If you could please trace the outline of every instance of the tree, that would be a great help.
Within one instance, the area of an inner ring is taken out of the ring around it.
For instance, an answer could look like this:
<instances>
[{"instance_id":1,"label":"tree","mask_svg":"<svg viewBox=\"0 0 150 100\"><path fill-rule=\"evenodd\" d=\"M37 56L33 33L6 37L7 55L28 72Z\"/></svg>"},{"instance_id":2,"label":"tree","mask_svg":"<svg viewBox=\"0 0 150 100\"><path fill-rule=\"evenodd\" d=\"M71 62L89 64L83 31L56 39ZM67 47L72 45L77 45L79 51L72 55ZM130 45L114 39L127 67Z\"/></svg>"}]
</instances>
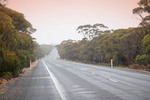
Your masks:
<instances>
[{"instance_id":1,"label":"tree","mask_svg":"<svg viewBox=\"0 0 150 100\"><path fill-rule=\"evenodd\" d=\"M138 7L134 9L133 8L133 13L136 14L138 14L139 15L141 19L141 23L140 24L142 27L144 31L143 33L142 31L143 36L142 37L142 46L143 52L140 54L136 56L136 61L135 59L136 63L137 63L141 65L146 65L150 63L150 52L149 54L150 50L150 44L149 46L150 42L150 0L140 0L138 3L139 7Z\"/></svg>"},{"instance_id":2,"label":"tree","mask_svg":"<svg viewBox=\"0 0 150 100\"><path fill-rule=\"evenodd\" d=\"M88 24L86 25L82 25L80 26L76 29L78 32L79 33L83 33L81 34L85 37L83 38L86 38L90 40L97 36L98 36L104 32L104 30L108 28L108 27L102 24L97 24L99 23L92 25Z\"/></svg>"},{"instance_id":3,"label":"tree","mask_svg":"<svg viewBox=\"0 0 150 100\"><path fill-rule=\"evenodd\" d=\"M2 4L0 3L0 77L7 74L8 73L11 75L15 76L19 75L20 71L25 67L29 67L30 65L30 61L34 61L44 56L44 54L42 50L37 43L35 43L34 39L31 35L35 30L32 26L30 22L26 20L23 14L8 8ZM1 1L2 2L6 0Z\"/></svg>"},{"instance_id":4,"label":"tree","mask_svg":"<svg viewBox=\"0 0 150 100\"><path fill-rule=\"evenodd\" d=\"M37 30L33 28L31 24L32 23L30 23L25 19L23 14L15 11L7 8L7 13L12 19L12 23L16 30L22 33L30 34L36 31Z\"/></svg>"},{"instance_id":5,"label":"tree","mask_svg":"<svg viewBox=\"0 0 150 100\"><path fill-rule=\"evenodd\" d=\"M107 32L99 35L100 36L95 37L89 41L88 42L87 38L83 38L82 40L75 42L77 41L69 40L64 41L59 45L59 49L60 57L67 59L81 61L89 63L89 62L100 63L110 63L110 60L113 59L115 65L129 65L135 63L135 59L137 55L139 55L143 54L142 44L142 40L141 35L143 31L142 32L142 28L131 28L127 29L123 29L115 30L111 33ZM146 44L148 44L147 42Z\"/></svg>"},{"instance_id":6,"label":"tree","mask_svg":"<svg viewBox=\"0 0 150 100\"><path fill-rule=\"evenodd\" d=\"M7 5L8 1L9 0L0 0L0 3L4 5L4 6Z\"/></svg>"},{"instance_id":7,"label":"tree","mask_svg":"<svg viewBox=\"0 0 150 100\"><path fill-rule=\"evenodd\" d=\"M150 64L150 35L148 34L144 37L143 41L143 45L144 49L143 47L144 54L140 55L139 54L136 58L136 62L141 65L146 65Z\"/></svg>"},{"instance_id":8,"label":"tree","mask_svg":"<svg viewBox=\"0 0 150 100\"><path fill-rule=\"evenodd\" d=\"M150 0L140 0L138 3L139 7L138 7L134 9L133 10L133 14L136 14L140 16L141 20L141 21L140 25L145 28L146 34L150 34Z\"/></svg>"}]
</instances>

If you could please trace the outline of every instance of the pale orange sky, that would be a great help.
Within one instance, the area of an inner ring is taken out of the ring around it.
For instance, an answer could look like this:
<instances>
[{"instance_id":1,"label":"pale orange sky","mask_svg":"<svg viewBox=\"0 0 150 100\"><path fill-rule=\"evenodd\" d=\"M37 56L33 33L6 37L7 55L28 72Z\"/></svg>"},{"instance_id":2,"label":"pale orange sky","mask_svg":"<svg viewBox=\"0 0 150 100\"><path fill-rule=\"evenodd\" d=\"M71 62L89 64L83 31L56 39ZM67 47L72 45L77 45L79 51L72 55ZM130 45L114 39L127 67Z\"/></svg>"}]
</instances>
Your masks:
<instances>
[{"instance_id":1,"label":"pale orange sky","mask_svg":"<svg viewBox=\"0 0 150 100\"><path fill-rule=\"evenodd\" d=\"M10 0L8 4L8 7L13 9L24 14L26 19L30 21L34 28L38 29L37 30L33 35L37 40L38 43L43 44L57 44L64 40L69 39L77 40L82 39L82 36L80 35L76 32L76 28L80 25L89 24L102 23L107 26L111 29L125 28L132 27L137 27L139 22L138 17L138 16L132 14L132 9L138 6L137 3L140 0Z\"/></svg>"}]
</instances>

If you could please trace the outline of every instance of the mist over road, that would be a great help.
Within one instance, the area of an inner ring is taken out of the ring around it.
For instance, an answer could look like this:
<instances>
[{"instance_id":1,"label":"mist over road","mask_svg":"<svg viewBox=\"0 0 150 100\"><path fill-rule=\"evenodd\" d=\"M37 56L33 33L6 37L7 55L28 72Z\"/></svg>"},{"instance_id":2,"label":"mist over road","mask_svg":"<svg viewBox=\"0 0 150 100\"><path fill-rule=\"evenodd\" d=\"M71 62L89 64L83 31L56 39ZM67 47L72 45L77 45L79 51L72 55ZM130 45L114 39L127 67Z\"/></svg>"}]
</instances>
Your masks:
<instances>
[{"instance_id":1,"label":"mist over road","mask_svg":"<svg viewBox=\"0 0 150 100\"><path fill-rule=\"evenodd\" d=\"M19 97L20 100L71 100L150 100L150 74L141 72L124 70L121 69L98 66L73 62L66 61L57 59L58 55L58 52L56 48L54 48L49 56L41 60L33 72L31 77L30 80L27 85L28 91L27 91L22 94L24 95Z\"/></svg>"}]
</instances>

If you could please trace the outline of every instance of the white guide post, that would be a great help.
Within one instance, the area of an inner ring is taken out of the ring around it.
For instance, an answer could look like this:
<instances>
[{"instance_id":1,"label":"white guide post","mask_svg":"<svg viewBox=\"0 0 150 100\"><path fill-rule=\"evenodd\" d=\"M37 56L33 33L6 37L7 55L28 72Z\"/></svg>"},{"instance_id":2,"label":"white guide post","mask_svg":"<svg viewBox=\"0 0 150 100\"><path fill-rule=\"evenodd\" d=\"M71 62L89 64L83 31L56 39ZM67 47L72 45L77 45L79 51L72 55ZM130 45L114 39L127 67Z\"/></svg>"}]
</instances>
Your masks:
<instances>
[{"instance_id":1,"label":"white guide post","mask_svg":"<svg viewBox=\"0 0 150 100\"><path fill-rule=\"evenodd\" d=\"M113 59L111 59L111 68L113 68Z\"/></svg>"}]
</instances>

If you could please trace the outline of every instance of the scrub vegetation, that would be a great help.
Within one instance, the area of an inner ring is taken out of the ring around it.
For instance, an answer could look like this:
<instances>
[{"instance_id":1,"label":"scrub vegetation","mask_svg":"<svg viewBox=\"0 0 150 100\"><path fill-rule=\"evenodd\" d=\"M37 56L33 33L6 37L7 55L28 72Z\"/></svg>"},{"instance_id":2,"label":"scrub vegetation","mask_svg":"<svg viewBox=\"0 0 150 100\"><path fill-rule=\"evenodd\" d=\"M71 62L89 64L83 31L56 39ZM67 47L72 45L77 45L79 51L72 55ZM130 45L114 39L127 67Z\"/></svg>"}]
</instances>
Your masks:
<instances>
[{"instance_id":1,"label":"scrub vegetation","mask_svg":"<svg viewBox=\"0 0 150 100\"><path fill-rule=\"evenodd\" d=\"M26 20L23 14L8 8L3 4L2 3L6 2L6 0L2 0L0 4L0 77L7 78L7 79L9 78L18 76L24 67L30 67L30 61L32 62L36 60L36 59L40 59L42 57L46 54L48 54L48 50L44 51L43 48L43 46L38 45L35 41L35 39L30 35L36 31L37 30L33 28L29 21Z\"/></svg>"},{"instance_id":2,"label":"scrub vegetation","mask_svg":"<svg viewBox=\"0 0 150 100\"><path fill-rule=\"evenodd\" d=\"M114 65L119 66L126 66L134 68L150 70L150 4L149 0L142 0L138 1L139 7L133 9L133 14L137 14L141 19L141 24L140 22L139 27L134 28L122 29L112 30L108 30L108 27L102 24L86 25L82 25L77 28L78 33L83 34L84 38L83 39L79 41L69 40L62 41L62 42L59 46L58 44L59 53L61 58L70 60L86 62L87 63L95 63L99 64L104 63L110 63L111 59L113 59L114 63Z\"/></svg>"}]
</instances>

